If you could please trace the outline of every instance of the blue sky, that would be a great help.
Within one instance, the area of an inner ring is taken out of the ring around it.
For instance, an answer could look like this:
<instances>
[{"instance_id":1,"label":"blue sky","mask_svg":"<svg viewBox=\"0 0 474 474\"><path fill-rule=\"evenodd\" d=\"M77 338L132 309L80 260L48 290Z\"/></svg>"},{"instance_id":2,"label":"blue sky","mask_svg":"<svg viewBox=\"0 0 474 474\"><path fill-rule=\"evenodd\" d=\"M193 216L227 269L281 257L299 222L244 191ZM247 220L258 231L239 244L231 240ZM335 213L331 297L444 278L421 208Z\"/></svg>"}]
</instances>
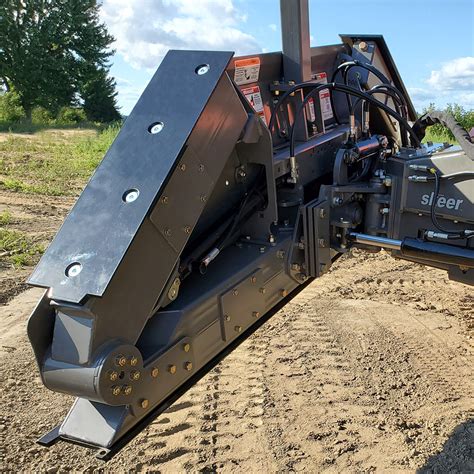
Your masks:
<instances>
[{"instance_id":1,"label":"blue sky","mask_svg":"<svg viewBox=\"0 0 474 474\"><path fill-rule=\"evenodd\" d=\"M309 0L311 41L312 46L339 43L338 33L383 34L416 107L420 110L433 101L440 107L450 102L458 102L467 109L474 109L474 0ZM103 0L102 16L116 40L112 71L117 81L119 93L118 99L122 113L128 114L168 49L198 49L233 50L240 54L246 54L281 50L279 0Z\"/></svg>"}]
</instances>

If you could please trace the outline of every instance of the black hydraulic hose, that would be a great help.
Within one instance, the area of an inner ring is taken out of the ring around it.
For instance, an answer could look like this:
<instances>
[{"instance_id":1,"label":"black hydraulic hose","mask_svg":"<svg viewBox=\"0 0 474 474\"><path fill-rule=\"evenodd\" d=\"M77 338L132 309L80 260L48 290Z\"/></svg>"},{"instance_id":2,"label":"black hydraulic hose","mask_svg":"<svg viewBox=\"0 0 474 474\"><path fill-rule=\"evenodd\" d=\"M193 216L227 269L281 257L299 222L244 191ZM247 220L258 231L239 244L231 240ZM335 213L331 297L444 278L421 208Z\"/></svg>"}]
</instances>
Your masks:
<instances>
[{"instance_id":1,"label":"black hydraulic hose","mask_svg":"<svg viewBox=\"0 0 474 474\"><path fill-rule=\"evenodd\" d=\"M348 85L347 82L347 77L349 70L353 67L360 67L367 70L375 75L380 80L385 84L389 84L390 82L388 78L376 68L374 66L366 64L354 59L351 61L347 61L338 66L334 72L331 78L331 83L334 83L337 75L342 69L342 73L344 85ZM334 104L333 96L331 94L330 99L331 105L333 112L334 118L339 125L341 123L337 114L337 111ZM348 109L352 108L351 107L352 102L348 97Z\"/></svg>"},{"instance_id":2,"label":"black hydraulic hose","mask_svg":"<svg viewBox=\"0 0 474 474\"><path fill-rule=\"evenodd\" d=\"M376 86L365 92L371 95L379 93L380 94L384 94L390 97L394 100L395 105L400 107L401 115L407 119L407 109L406 111L407 104L405 99L399 90L389 84L381 84ZM363 99L359 98L354 105L351 110L352 115L354 113L357 106Z\"/></svg>"},{"instance_id":3,"label":"black hydraulic hose","mask_svg":"<svg viewBox=\"0 0 474 474\"><path fill-rule=\"evenodd\" d=\"M468 157L472 160L474 160L474 144L471 139L468 132L460 125L452 115L438 111L433 111L425 114L417 120L413 127L414 131L421 141L424 137L426 132L426 128L436 124L440 124L446 127L451 131L461 147Z\"/></svg>"},{"instance_id":4,"label":"black hydraulic hose","mask_svg":"<svg viewBox=\"0 0 474 474\"><path fill-rule=\"evenodd\" d=\"M395 105L397 108L397 112L405 118L406 118L403 108L403 104L399 100L397 96L393 92L380 89L375 90L371 89L365 92L370 95L379 94L383 94L390 97L394 100ZM353 115L357 107L364 99L359 97L353 105L350 110L350 114Z\"/></svg>"},{"instance_id":5,"label":"black hydraulic hose","mask_svg":"<svg viewBox=\"0 0 474 474\"><path fill-rule=\"evenodd\" d=\"M374 66L363 63L357 60L351 60L353 61L348 61L338 66L334 72L331 78L331 82L334 82L336 75L343 67L345 70L346 75L352 67L360 67L367 70L372 73L376 76L384 83L390 83L387 77L376 68Z\"/></svg>"},{"instance_id":6,"label":"black hydraulic hose","mask_svg":"<svg viewBox=\"0 0 474 474\"><path fill-rule=\"evenodd\" d=\"M340 91L366 100L379 108L396 119L408 132L413 142L417 147L421 147L421 142L408 123L403 117L386 105L372 97L371 95L348 86L332 83L313 86L313 88L305 98L296 113L290 134L290 155L291 157L295 156L295 128L296 122L301 115L303 110L309 99L322 89L326 88L332 91Z\"/></svg>"},{"instance_id":7,"label":"black hydraulic hose","mask_svg":"<svg viewBox=\"0 0 474 474\"><path fill-rule=\"evenodd\" d=\"M440 175L438 171L433 171L434 178L435 182L435 187L432 202L430 208L430 214L431 220L433 224L437 229L446 234L448 239L462 239L464 238L469 239L474 237L474 231L457 231L449 230L442 227L439 223L437 219L435 210L438 197L440 189L440 178L447 178L445 179L455 178L466 175L469 176L474 175L474 173L468 172L453 173L452 175Z\"/></svg>"},{"instance_id":8,"label":"black hydraulic hose","mask_svg":"<svg viewBox=\"0 0 474 474\"><path fill-rule=\"evenodd\" d=\"M268 126L270 132L273 130L276 114L279 108L286 99L293 93L301 89L309 87L314 87L316 83L312 82L303 82L292 87L285 92L279 99L275 105L273 110L271 114L270 120Z\"/></svg>"},{"instance_id":9,"label":"black hydraulic hose","mask_svg":"<svg viewBox=\"0 0 474 474\"><path fill-rule=\"evenodd\" d=\"M393 86L389 84L380 84L365 92L371 95L379 93L391 97L394 103L396 110L403 118L407 119L407 105L405 99L398 89ZM352 115L354 115L356 109L360 102L364 101L362 110L363 114L368 110L368 106L367 102L360 98L351 106L350 113ZM405 146L408 144L406 130L402 130L401 135L402 141L402 145Z\"/></svg>"}]
</instances>

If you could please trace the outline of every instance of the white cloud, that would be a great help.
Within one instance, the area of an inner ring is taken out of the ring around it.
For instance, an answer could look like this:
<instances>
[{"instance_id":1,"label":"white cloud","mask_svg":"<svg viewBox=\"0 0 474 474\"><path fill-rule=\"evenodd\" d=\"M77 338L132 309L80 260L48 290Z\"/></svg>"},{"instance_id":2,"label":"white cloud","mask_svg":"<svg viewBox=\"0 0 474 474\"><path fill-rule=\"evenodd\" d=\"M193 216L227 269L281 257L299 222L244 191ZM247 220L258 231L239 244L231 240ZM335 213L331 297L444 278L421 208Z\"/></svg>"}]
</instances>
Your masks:
<instances>
[{"instance_id":1,"label":"white cloud","mask_svg":"<svg viewBox=\"0 0 474 474\"><path fill-rule=\"evenodd\" d=\"M109 31L116 39L114 46L127 62L137 68L155 69L169 49L200 49L236 51L238 55L262 51L254 37L240 30L239 24L246 21L246 16L238 12L231 0L104 0L101 14L108 27Z\"/></svg>"},{"instance_id":2,"label":"white cloud","mask_svg":"<svg viewBox=\"0 0 474 474\"><path fill-rule=\"evenodd\" d=\"M268 26L272 31L276 32L277 30L277 25L272 23L273 24L269 24Z\"/></svg>"},{"instance_id":3,"label":"white cloud","mask_svg":"<svg viewBox=\"0 0 474 474\"><path fill-rule=\"evenodd\" d=\"M441 69L432 71L430 78L426 81L428 85L437 90L446 91L459 91L463 90L472 91L474 90L474 57L463 57L461 58L457 58L443 64Z\"/></svg>"},{"instance_id":4,"label":"white cloud","mask_svg":"<svg viewBox=\"0 0 474 474\"><path fill-rule=\"evenodd\" d=\"M130 112L138 100L146 86L146 81L144 81L139 84L134 83L124 78L116 77L117 88L119 95L121 108L120 112L125 115L129 115Z\"/></svg>"},{"instance_id":5,"label":"white cloud","mask_svg":"<svg viewBox=\"0 0 474 474\"><path fill-rule=\"evenodd\" d=\"M474 57L463 57L454 59L441 65L439 69L431 71L430 77L425 80L426 87L413 87L408 89L416 109L420 111L431 103L434 103L438 108L443 108L449 103L456 103L462 106L467 110L474 109Z\"/></svg>"}]
</instances>

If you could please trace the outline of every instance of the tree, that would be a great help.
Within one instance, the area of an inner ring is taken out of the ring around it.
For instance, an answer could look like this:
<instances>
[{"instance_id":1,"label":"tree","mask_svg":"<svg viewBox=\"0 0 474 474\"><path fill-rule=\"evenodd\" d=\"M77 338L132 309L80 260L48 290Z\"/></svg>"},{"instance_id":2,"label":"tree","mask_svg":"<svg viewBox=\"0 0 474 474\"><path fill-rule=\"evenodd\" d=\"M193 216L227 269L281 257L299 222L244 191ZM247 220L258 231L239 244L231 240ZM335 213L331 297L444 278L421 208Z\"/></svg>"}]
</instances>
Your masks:
<instances>
[{"instance_id":1,"label":"tree","mask_svg":"<svg viewBox=\"0 0 474 474\"><path fill-rule=\"evenodd\" d=\"M109 48L114 38L107 33L106 27L99 19L99 6L97 0L2 0L0 7L0 77L7 91L12 85L19 96L27 117L31 117L31 112L34 106L41 106L55 113L63 106L73 105L79 103L82 83L91 80L90 75L108 75L108 60L114 52ZM108 84L113 86L113 81Z\"/></svg>"},{"instance_id":2,"label":"tree","mask_svg":"<svg viewBox=\"0 0 474 474\"><path fill-rule=\"evenodd\" d=\"M120 120L121 117L117 109L116 98L117 94L116 89L116 84L114 79L108 76L108 71L104 68L97 68L87 72L82 82L81 89L81 97L83 101L83 108L88 119L92 121L109 122Z\"/></svg>"}]
</instances>

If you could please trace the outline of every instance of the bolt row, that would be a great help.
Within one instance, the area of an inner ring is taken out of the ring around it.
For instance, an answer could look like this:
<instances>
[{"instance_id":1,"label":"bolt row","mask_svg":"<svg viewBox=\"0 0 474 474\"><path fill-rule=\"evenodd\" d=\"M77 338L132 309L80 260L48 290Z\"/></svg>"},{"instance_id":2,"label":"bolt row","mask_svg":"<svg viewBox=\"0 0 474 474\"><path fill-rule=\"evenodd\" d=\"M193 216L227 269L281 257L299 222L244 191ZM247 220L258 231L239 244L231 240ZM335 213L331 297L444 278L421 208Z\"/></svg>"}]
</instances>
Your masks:
<instances>
[{"instance_id":1,"label":"bolt row","mask_svg":"<svg viewBox=\"0 0 474 474\"><path fill-rule=\"evenodd\" d=\"M116 396L120 395L121 394L127 395L127 396L131 394L133 390L132 386L128 385L122 385L124 386L116 385L111 388L111 390L113 395Z\"/></svg>"},{"instance_id":2,"label":"bolt row","mask_svg":"<svg viewBox=\"0 0 474 474\"><path fill-rule=\"evenodd\" d=\"M129 362L131 366L135 366L138 364L139 360L136 356L132 356L128 361L126 357L122 355L118 355L115 359L115 364L118 366L123 367L127 365Z\"/></svg>"}]
</instances>

